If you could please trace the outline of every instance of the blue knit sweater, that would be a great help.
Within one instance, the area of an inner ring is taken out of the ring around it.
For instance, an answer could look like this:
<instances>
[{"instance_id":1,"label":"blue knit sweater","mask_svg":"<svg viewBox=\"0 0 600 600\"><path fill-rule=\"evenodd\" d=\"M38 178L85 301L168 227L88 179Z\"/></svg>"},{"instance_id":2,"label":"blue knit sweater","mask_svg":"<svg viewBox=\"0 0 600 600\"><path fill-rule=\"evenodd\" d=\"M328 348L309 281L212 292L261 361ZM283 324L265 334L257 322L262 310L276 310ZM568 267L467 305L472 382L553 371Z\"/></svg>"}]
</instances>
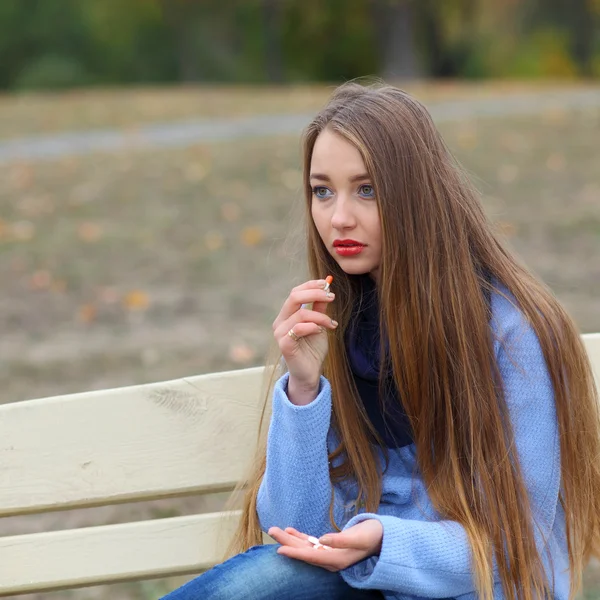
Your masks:
<instances>
[{"instance_id":1,"label":"blue knit sweater","mask_svg":"<svg viewBox=\"0 0 600 600\"><path fill-rule=\"evenodd\" d=\"M351 587L382 590L387 600L434 598L476 599L470 547L464 528L456 522L442 519L432 506L418 469L415 444L389 450L389 467L384 475L381 502L376 514L361 512L353 517L351 500L356 490L349 485L337 485L334 491L334 513L337 524L346 529L366 519L378 519L384 527L381 552L340 572ZM559 440L553 389L537 337L507 289L498 287L510 300L497 292L492 295L492 327L495 337L495 355L503 380L520 462L536 523L534 527L538 549L547 540L547 549L541 552L556 600L566 600L570 591L564 513L558 500L561 474ZM291 527L317 537L333 530L329 520L331 492L327 454L338 444L330 425L331 409L331 385L322 376L318 397L305 407L292 404L286 395L288 374L284 374L275 386L267 449L267 469L258 493L257 510L262 529L266 532L272 526ZM495 599L504 597L497 572L495 572Z\"/></svg>"}]
</instances>

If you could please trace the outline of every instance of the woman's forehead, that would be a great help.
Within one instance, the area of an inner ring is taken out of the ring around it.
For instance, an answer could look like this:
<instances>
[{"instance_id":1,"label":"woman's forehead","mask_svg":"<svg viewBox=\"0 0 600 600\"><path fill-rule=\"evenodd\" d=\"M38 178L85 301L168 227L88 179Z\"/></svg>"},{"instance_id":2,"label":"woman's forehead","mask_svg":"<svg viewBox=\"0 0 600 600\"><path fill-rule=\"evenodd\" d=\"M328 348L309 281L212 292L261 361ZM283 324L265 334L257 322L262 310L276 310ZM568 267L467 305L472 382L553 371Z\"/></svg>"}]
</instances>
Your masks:
<instances>
[{"instance_id":1,"label":"woman's forehead","mask_svg":"<svg viewBox=\"0 0 600 600\"><path fill-rule=\"evenodd\" d=\"M334 175L352 177L365 172L366 168L362 157L358 149L341 135L325 129L317 138L314 146L311 161L311 174L318 173L326 175L330 177Z\"/></svg>"}]
</instances>

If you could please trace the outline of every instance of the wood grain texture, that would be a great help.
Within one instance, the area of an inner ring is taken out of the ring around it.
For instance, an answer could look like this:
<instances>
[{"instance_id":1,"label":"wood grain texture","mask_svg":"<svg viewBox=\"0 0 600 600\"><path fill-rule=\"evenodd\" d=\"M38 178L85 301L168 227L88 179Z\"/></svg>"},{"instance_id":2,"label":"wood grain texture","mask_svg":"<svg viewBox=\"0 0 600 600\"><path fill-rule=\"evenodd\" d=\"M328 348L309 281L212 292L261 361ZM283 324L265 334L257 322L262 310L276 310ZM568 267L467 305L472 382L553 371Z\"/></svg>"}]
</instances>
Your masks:
<instances>
[{"instance_id":1,"label":"wood grain texture","mask_svg":"<svg viewBox=\"0 0 600 600\"><path fill-rule=\"evenodd\" d=\"M263 368L254 368L160 383L35 400L0 406L0 516L20 514L231 489L242 476L255 447L258 424L263 402L260 396Z\"/></svg>"}]
</instances>

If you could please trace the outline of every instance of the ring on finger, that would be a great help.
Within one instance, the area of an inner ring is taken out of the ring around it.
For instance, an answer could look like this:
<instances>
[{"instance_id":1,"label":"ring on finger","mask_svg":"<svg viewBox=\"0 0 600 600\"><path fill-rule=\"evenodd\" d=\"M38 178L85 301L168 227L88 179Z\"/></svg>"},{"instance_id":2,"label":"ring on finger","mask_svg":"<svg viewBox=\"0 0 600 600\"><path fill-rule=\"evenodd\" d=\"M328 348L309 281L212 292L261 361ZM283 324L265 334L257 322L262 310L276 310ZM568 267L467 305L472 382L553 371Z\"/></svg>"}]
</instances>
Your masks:
<instances>
[{"instance_id":1,"label":"ring on finger","mask_svg":"<svg viewBox=\"0 0 600 600\"><path fill-rule=\"evenodd\" d=\"M295 340L297 342L299 341L300 337L294 332L293 328L288 331L288 336Z\"/></svg>"}]
</instances>

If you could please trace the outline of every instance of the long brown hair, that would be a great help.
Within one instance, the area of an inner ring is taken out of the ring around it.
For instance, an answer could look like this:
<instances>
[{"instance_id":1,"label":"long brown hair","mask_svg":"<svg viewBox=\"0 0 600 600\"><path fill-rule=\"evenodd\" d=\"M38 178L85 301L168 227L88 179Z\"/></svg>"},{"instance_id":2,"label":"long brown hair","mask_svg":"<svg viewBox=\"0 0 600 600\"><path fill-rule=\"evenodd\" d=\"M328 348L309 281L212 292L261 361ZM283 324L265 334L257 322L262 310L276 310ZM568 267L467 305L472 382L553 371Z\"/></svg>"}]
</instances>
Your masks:
<instances>
[{"instance_id":1,"label":"long brown hair","mask_svg":"<svg viewBox=\"0 0 600 600\"><path fill-rule=\"evenodd\" d=\"M323 372L332 385L332 421L342 445L331 455L343 457L343 464L331 468L331 483L352 477L358 485L357 505L376 513L381 499L381 469L368 435L371 429L351 378L343 340L356 290L324 245L310 216L311 190L308 179L315 138L326 128L344 137L360 151L375 188L381 218L382 250L379 279L382 330L387 332L395 381L414 432L419 469L436 511L464 526L471 544L474 576L479 595L486 600L493 598L492 562L495 557L507 599L551 597L550 589L534 539L532 513L518 460L497 460L501 456L515 457L513 433L495 356L484 289L493 290L482 273L487 272L510 291L539 340L553 384L560 439L562 484L560 498L565 514L571 577L571 596L580 589L583 566L600 548L600 423L595 385L589 360L576 325L549 290L509 250L486 217L479 196L449 152L425 107L403 91L389 86L346 83L336 90L329 102L308 127L303 138L309 272L312 280L333 274L337 300L327 310L341 325L332 334ZM241 552L262 540L256 509L256 497L265 469L265 440L262 434L254 470L245 487L243 515L230 553ZM270 380L268 402L276 369L269 369Z\"/></svg>"}]
</instances>

